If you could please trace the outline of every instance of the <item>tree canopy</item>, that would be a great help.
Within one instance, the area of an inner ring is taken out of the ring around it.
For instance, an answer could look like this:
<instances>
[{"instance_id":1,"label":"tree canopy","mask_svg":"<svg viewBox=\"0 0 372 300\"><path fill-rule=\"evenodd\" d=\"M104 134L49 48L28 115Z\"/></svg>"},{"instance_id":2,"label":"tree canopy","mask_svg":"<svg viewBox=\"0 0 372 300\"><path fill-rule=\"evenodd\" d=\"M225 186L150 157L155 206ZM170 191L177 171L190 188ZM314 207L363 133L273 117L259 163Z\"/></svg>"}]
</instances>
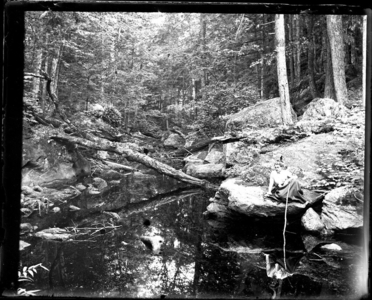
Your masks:
<instances>
[{"instance_id":1,"label":"tree canopy","mask_svg":"<svg viewBox=\"0 0 372 300\"><path fill-rule=\"evenodd\" d=\"M88 109L90 104L112 105L122 114L127 130L138 130L149 125L151 117L167 119L172 124L191 128L207 129L213 135L222 133L226 116L263 100L279 96L275 36L275 15L257 14L148 13L89 12L26 12L25 71L38 74L42 70L53 76L53 87L61 105L70 113ZM312 101L314 93L322 96L328 88L327 62L330 47L326 29L326 15L305 16L301 15L285 15L285 53L291 103L297 114L301 114L300 103ZM343 41L345 53L344 63L347 83L362 76L362 16L340 16L340 24L343 35L338 38ZM25 93L31 93L43 108L44 113L48 113L44 83L35 77L26 87Z\"/></svg>"}]
</instances>

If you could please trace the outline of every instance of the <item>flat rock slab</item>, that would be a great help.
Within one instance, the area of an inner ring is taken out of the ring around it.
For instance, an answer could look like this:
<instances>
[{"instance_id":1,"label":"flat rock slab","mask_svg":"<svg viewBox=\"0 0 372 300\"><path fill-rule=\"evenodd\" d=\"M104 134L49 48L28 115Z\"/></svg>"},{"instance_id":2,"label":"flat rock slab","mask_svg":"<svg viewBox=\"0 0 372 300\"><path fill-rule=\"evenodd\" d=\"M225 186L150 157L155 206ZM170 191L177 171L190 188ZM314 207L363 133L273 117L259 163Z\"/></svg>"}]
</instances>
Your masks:
<instances>
[{"instance_id":1,"label":"flat rock slab","mask_svg":"<svg viewBox=\"0 0 372 300\"><path fill-rule=\"evenodd\" d=\"M207 208L208 212L215 215L223 217L227 216L229 209L249 216L265 217L283 215L285 211L285 203L279 203L269 199L264 196L267 191L267 187L254 186L250 186L244 181L238 178L230 178L223 182L220 187L214 198L211 199L212 203ZM306 204L294 203L288 203L288 209L287 214L290 215L302 213L306 210ZM304 190L304 194L312 192Z\"/></svg>"}]
</instances>

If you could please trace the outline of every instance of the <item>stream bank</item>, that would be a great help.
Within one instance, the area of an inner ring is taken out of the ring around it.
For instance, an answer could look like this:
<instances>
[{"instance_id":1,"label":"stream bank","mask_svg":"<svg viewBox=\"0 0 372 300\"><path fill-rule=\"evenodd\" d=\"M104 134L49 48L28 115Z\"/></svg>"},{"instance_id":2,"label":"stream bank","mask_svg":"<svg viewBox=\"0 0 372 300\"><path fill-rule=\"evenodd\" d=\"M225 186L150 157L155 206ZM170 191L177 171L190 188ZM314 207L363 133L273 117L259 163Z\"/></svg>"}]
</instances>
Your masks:
<instances>
[{"instance_id":1,"label":"stream bank","mask_svg":"<svg viewBox=\"0 0 372 300\"><path fill-rule=\"evenodd\" d=\"M329 104L328 111L307 117L306 113L294 127L272 127L269 118L266 124L239 121L239 130L226 127L226 137L213 139L204 143L204 147L185 158L177 156L180 138L173 145L169 140L164 148L158 140L138 134L118 136L119 141L131 149L168 164L196 178L208 178L209 182L219 187L217 193L213 190L205 190L163 175L116 153L79 147L80 156L71 156L68 149L45 137L59 135L54 129L33 130L34 135L25 142L22 197L22 240L29 245L22 245L22 265L28 265L42 261L43 265L50 268L48 280L45 274L37 276L37 284L44 294L62 293L80 288L83 294L112 296L147 296L145 290L151 291L151 295L201 294L207 297L211 291L219 291L221 295L259 295L271 295L265 267L265 254L282 256L283 204L267 202L263 197L273 162L282 157L291 172L297 175L304 188L322 190L325 199L307 208L289 204L286 254L296 258L296 271L281 287L282 295L342 296L356 294L357 266L361 246L344 238L357 239L363 226L363 142L364 123L358 118L365 113L361 110L343 112L328 100L324 100ZM355 212L347 224L340 217L345 206ZM76 177L89 161L91 176ZM79 275L92 278L92 282L77 280ZM151 280L157 271L164 275L157 281ZM322 99L314 111L321 111L325 104ZM77 157L84 157L83 164L76 164ZM100 256L100 266L95 267L93 263ZM273 111L277 111L275 98L272 102ZM105 274L104 278L98 280L98 274ZM351 274L347 281L342 274ZM178 283L170 285L171 277ZM81 272L74 269L74 265L79 266ZM231 280L231 273L239 281ZM87 120L87 131L92 126ZM328 218L336 212L336 218ZM196 277L200 284L194 285ZM123 289L118 285L125 282ZM168 140L165 134L161 140Z\"/></svg>"}]
</instances>

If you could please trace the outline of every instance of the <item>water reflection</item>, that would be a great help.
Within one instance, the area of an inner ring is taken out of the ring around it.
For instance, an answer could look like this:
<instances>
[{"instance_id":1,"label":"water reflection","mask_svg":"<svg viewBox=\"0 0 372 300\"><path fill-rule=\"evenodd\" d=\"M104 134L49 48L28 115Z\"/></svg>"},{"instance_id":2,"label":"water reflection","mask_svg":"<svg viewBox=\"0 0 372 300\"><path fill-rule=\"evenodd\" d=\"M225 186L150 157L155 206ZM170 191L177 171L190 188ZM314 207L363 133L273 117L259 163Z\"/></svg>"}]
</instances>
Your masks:
<instances>
[{"instance_id":1,"label":"water reflection","mask_svg":"<svg viewBox=\"0 0 372 300\"><path fill-rule=\"evenodd\" d=\"M71 203L84 209L76 212L64 211L59 218L43 223L43 227L51 226L76 228L76 240L67 242L47 241L32 237L24 240L32 244L22 252L22 265L28 266L40 263L49 268L50 272L40 271L35 275L35 282L29 284L29 289L41 289L40 295L68 296L147 297L158 297L163 294L172 297L196 296L201 297L258 297L265 298L275 297L343 296L355 294L356 264L361 248L357 245L345 242L339 237L334 237L343 250L338 252L324 250L321 243L309 248L297 220L292 220L288 227L285 265L283 259L282 220L273 220L268 223L237 216L224 223L220 223L216 220L205 220L203 215L211 195L185 186L159 176L147 181L143 178L128 178L119 186L104 195L92 196L82 195ZM155 253L141 241L141 236L156 236L164 238L159 255ZM287 267L291 276L277 276L280 268ZM120 217L118 221L102 211L116 212ZM273 281L273 276L281 281Z\"/></svg>"}]
</instances>

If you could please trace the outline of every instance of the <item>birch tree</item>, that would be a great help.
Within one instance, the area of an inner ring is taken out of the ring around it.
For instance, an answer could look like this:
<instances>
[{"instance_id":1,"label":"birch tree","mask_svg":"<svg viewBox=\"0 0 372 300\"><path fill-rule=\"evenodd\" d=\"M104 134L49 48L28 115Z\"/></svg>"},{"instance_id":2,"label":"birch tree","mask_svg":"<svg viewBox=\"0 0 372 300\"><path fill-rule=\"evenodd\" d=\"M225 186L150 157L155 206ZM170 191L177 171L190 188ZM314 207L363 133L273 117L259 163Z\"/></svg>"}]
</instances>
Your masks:
<instances>
[{"instance_id":1,"label":"birch tree","mask_svg":"<svg viewBox=\"0 0 372 300\"><path fill-rule=\"evenodd\" d=\"M281 107L283 125L294 124L291 116L291 107L289 95L289 91L287 73L286 67L285 48L285 34L284 19L284 15L278 13L275 17L275 32L276 44L277 66L277 70L279 90Z\"/></svg>"}]
</instances>

